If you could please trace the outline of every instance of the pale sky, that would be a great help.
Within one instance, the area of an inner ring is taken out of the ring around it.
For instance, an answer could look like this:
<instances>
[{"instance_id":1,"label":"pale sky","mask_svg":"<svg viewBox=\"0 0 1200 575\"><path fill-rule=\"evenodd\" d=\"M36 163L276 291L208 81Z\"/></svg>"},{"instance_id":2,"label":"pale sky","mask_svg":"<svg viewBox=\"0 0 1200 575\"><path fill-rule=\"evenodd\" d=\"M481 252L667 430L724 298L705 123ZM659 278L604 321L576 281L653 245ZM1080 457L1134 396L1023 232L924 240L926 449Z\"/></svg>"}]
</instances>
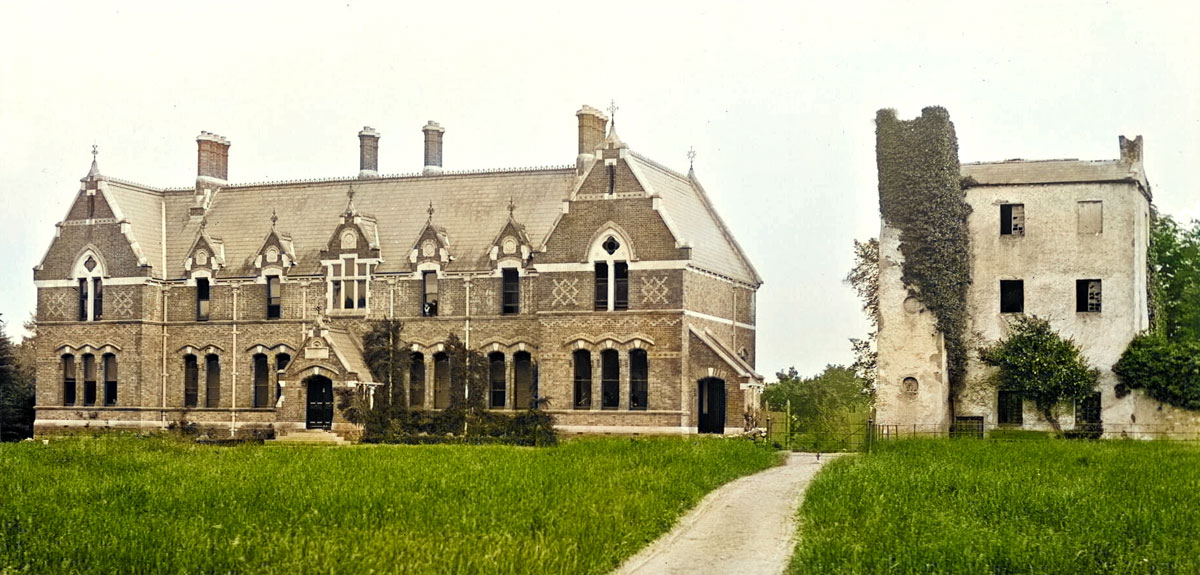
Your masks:
<instances>
[{"instance_id":1,"label":"pale sky","mask_svg":"<svg viewBox=\"0 0 1200 575\"><path fill-rule=\"evenodd\" d=\"M381 132L379 169L385 174L420 171L423 124L432 119L446 127L444 166L452 170L573 164L576 152L576 111L583 103L602 109L615 99L620 136L631 148L679 171L687 171L689 146L696 149L695 169L715 206L765 281L758 296L758 370L769 378L790 365L806 375L852 359L847 338L863 336L868 328L852 290L842 282L852 262L852 240L878 235L878 212L873 119L878 108L895 108L907 119L929 104L945 106L956 124L962 162L1026 158L1118 158L1118 135L1145 136L1145 164L1158 208L1181 219L1200 218L1200 34L1200 5L1192 2L967 2L659 4L650 2L438 3L255 3L5 2L0 6L0 170L1 228L0 309L11 337L36 308L31 268L40 261L90 164L94 143L103 174L159 187L187 187L195 181L197 134L204 129L231 139L229 178L234 182L356 176L359 130L366 124Z\"/></svg>"}]
</instances>

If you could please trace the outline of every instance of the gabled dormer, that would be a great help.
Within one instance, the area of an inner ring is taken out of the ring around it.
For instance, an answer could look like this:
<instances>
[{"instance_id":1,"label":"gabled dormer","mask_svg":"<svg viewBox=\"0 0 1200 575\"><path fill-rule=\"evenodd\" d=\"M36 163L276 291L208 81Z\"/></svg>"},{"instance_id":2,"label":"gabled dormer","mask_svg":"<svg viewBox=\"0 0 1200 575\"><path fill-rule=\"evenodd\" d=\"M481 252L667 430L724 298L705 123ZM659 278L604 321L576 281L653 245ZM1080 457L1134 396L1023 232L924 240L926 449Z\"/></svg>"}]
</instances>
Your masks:
<instances>
[{"instance_id":1,"label":"gabled dormer","mask_svg":"<svg viewBox=\"0 0 1200 575\"><path fill-rule=\"evenodd\" d=\"M188 254L184 262L184 268L192 278L201 277L214 277L218 271L225 267L225 257L224 242L219 238L210 235L207 231L207 220L202 219L198 233L187 253Z\"/></svg>"},{"instance_id":2,"label":"gabled dormer","mask_svg":"<svg viewBox=\"0 0 1200 575\"><path fill-rule=\"evenodd\" d=\"M427 211L430 216L409 253L409 260L415 270L424 269L429 266L442 268L455 258L450 251L450 239L445 229L434 224L433 217L435 210L431 202Z\"/></svg>"},{"instance_id":3,"label":"gabled dormer","mask_svg":"<svg viewBox=\"0 0 1200 575\"><path fill-rule=\"evenodd\" d=\"M354 192L352 186L347 194L349 199L346 209L330 237L325 249L320 252L321 265L325 268L327 285L327 308L332 315L363 315L370 311L370 279L375 269L382 260L376 221L372 218L358 213L353 202Z\"/></svg>"},{"instance_id":4,"label":"gabled dormer","mask_svg":"<svg viewBox=\"0 0 1200 575\"><path fill-rule=\"evenodd\" d=\"M507 267L524 268L529 261L532 254L533 247L525 230L525 226L515 220L514 213L515 207L510 199L509 208L509 216L501 230L493 240L489 252L489 258L492 269Z\"/></svg>"},{"instance_id":5,"label":"gabled dormer","mask_svg":"<svg viewBox=\"0 0 1200 575\"><path fill-rule=\"evenodd\" d=\"M253 262L259 276L281 276L286 275L289 269L297 264L294 247L291 236L276 229L277 216L273 214L271 220L271 228L257 251Z\"/></svg>"}]
</instances>

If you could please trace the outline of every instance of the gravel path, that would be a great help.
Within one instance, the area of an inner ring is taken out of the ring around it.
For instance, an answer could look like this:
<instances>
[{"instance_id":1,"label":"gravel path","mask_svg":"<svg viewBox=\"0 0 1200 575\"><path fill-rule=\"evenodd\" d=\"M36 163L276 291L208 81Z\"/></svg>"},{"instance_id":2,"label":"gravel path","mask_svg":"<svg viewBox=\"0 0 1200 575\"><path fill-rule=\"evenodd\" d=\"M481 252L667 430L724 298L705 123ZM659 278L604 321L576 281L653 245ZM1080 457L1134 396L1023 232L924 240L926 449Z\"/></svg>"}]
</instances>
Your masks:
<instances>
[{"instance_id":1,"label":"gravel path","mask_svg":"<svg viewBox=\"0 0 1200 575\"><path fill-rule=\"evenodd\" d=\"M791 453L785 465L735 480L710 493L669 532L623 564L613 575L732 574L772 575L782 573L787 565L795 545L796 514L806 486L823 464L841 454L822 454L818 463L817 455L809 453Z\"/></svg>"}]
</instances>

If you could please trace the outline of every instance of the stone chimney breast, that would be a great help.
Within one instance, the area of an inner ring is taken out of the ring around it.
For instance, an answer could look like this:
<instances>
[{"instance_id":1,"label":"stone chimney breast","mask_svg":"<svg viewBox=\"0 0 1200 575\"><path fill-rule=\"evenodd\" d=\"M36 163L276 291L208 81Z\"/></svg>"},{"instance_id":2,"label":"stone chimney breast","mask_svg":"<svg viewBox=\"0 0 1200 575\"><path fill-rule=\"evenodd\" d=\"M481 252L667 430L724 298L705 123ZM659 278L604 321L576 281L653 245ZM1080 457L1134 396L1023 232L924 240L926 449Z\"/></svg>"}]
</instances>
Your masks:
<instances>
[{"instance_id":1,"label":"stone chimney breast","mask_svg":"<svg viewBox=\"0 0 1200 575\"><path fill-rule=\"evenodd\" d=\"M576 114L578 121L578 141L577 174L582 175L588 164L595 159L595 151L603 147L606 135L607 116L599 110L584 104Z\"/></svg>"},{"instance_id":2,"label":"stone chimney breast","mask_svg":"<svg viewBox=\"0 0 1200 575\"><path fill-rule=\"evenodd\" d=\"M1133 164L1142 162L1143 146L1143 139L1140 134L1131 140L1123 136L1119 136L1120 151L1121 155L1120 159L1122 163Z\"/></svg>"}]
</instances>

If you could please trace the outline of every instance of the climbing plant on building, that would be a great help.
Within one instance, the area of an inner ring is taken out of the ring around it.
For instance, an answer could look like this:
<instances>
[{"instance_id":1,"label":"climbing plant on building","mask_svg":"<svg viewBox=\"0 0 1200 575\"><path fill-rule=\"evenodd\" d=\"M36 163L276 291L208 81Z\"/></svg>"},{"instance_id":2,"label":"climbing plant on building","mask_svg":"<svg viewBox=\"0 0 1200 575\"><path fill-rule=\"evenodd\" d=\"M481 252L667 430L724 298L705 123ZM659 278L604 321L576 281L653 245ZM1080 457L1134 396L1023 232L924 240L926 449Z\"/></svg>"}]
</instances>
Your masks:
<instances>
[{"instance_id":1,"label":"climbing plant on building","mask_svg":"<svg viewBox=\"0 0 1200 575\"><path fill-rule=\"evenodd\" d=\"M884 224L899 230L899 248L904 258L902 280L912 295L935 315L937 327L945 341L952 408L964 382L967 358L966 329L966 294L971 281L967 221L971 209L964 199L955 130L947 111L940 107L926 107L918 119L899 121L893 109L879 110L876 117L877 139L877 165L879 177L880 211Z\"/></svg>"},{"instance_id":2,"label":"climbing plant on building","mask_svg":"<svg viewBox=\"0 0 1200 575\"><path fill-rule=\"evenodd\" d=\"M996 367L1000 390L1019 392L1024 399L1031 401L1056 432L1062 432L1058 419L1059 409L1070 401L1081 400L1095 391L1100 373L1088 365L1079 347L1071 340L1062 337L1052 329L1049 322L1033 316L1021 316L1011 324L1008 336L993 344L979 349L979 357L985 364Z\"/></svg>"}]
</instances>

